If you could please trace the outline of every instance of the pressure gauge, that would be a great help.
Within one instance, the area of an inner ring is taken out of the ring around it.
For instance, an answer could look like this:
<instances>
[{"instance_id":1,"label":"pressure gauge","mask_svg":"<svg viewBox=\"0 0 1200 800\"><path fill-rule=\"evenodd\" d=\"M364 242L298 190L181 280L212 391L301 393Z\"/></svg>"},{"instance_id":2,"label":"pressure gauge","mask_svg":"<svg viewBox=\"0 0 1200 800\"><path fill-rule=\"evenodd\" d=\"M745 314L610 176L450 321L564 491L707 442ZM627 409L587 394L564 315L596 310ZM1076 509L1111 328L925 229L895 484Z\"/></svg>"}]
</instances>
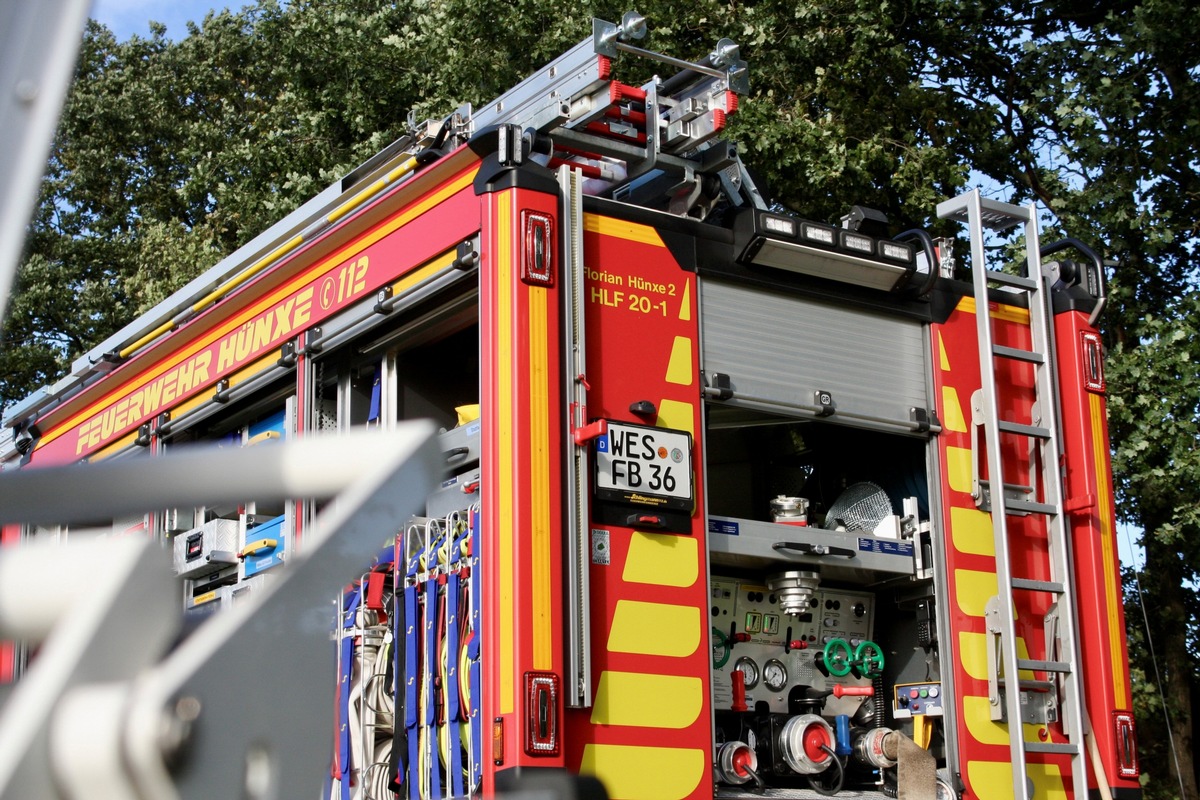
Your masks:
<instances>
[{"instance_id":1,"label":"pressure gauge","mask_svg":"<svg viewBox=\"0 0 1200 800\"><path fill-rule=\"evenodd\" d=\"M777 659L770 659L763 665L763 681L766 688L773 692L781 692L787 683L788 678L786 666L783 662Z\"/></svg>"},{"instance_id":2,"label":"pressure gauge","mask_svg":"<svg viewBox=\"0 0 1200 800\"><path fill-rule=\"evenodd\" d=\"M743 674L744 681L744 685L747 690L754 688L758 684L760 677L760 669L756 662L751 658L747 656L743 656L735 662L735 669Z\"/></svg>"}]
</instances>

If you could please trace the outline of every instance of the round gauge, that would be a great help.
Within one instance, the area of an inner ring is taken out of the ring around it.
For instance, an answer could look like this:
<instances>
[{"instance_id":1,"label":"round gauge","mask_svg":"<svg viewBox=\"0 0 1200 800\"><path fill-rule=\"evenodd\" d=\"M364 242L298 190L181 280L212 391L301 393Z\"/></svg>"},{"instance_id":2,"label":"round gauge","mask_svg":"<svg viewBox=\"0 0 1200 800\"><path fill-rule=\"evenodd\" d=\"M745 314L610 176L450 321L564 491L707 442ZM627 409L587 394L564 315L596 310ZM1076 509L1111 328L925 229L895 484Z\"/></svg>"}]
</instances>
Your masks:
<instances>
[{"instance_id":1,"label":"round gauge","mask_svg":"<svg viewBox=\"0 0 1200 800\"><path fill-rule=\"evenodd\" d=\"M747 690L754 688L758 684L760 676L760 669L756 662L751 658L747 656L743 656L735 662L735 669L741 672L744 678L744 685Z\"/></svg>"},{"instance_id":2,"label":"round gauge","mask_svg":"<svg viewBox=\"0 0 1200 800\"><path fill-rule=\"evenodd\" d=\"M788 676L786 667L784 663L777 659L770 659L763 665L763 681L766 688L773 692L780 692L787 684Z\"/></svg>"}]
</instances>

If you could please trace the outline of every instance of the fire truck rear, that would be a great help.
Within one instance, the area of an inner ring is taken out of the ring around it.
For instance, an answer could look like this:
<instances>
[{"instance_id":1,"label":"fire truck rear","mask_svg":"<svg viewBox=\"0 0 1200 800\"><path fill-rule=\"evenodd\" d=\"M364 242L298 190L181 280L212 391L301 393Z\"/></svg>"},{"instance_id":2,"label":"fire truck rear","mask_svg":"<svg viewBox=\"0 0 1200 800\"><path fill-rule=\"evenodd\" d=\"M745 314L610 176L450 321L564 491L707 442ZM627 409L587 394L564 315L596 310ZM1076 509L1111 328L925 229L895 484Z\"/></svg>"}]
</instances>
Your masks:
<instances>
[{"instance_id":1,"label":"fire truck rear","mask_svg":"<svg viewBox=\"0 0 1200 800\"><path fill-rule=\"evenodd\" d=\"M161 456L196 441L233 448L432 416L441 426L445 470L422 515L379 529L380 552L339 596L327 697L297 698L337 712L326 798L434 798L500 794L544 769L596 776L612 798L871 796L1033 798L1140 797L1118 570L1098 317L1104 305L1102 264L1081 242L1039 243L1038 211L969 194L939 204L936 216L965 224L955 269L955 243L892 227L878 212L852 205L836 224L800 218L768 204L722 132L748 87L747 66L728 39L694 64L641 49L644 21L630 13L618 24L596 21L593 35L493 103L423 124L76 363L71 375L6 411L6 467ZM162 509L113 521L109 534L152 537L172 550L182 606L194 616L252 601L299 556L322 505L304 498L266 504L250 497L235 505ZM639 85L621 83L616 68L648 59L672 72ZM1023 241L1024 262L1001 270L991 254L996 241ZM9 543L65 535L61 528L7 526ZM20 673L22 650L9 646L6 671ZM256 679L284 680L284 663Z\"/></svg>"}]
</instances>

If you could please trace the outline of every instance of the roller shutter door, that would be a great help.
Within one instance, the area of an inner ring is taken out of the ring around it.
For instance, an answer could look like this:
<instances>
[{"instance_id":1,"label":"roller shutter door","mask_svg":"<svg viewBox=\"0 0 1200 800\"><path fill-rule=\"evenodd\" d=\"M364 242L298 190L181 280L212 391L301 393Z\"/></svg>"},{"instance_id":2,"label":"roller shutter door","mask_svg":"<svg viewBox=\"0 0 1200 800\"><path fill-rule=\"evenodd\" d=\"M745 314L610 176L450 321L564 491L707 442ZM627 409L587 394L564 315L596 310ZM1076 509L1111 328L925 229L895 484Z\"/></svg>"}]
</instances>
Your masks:
<instances>
[{"instance_id":1,"label":"roller shutter door","mask_svg":"<svg viewBox=\"0 0 1200 800\"><path fill-rule=\"evenodd\" d=\"M762 410L805 415L816 414L815 391L829 392L837 411L831 419L869 428L915 430L911 408L929 409L925 336L921 322L808 298L784 295L745 285L707 279L701 286L702 367L711 388L715 374L726 375L734 396L725 403Z\"/></svg>"}]
</instances>

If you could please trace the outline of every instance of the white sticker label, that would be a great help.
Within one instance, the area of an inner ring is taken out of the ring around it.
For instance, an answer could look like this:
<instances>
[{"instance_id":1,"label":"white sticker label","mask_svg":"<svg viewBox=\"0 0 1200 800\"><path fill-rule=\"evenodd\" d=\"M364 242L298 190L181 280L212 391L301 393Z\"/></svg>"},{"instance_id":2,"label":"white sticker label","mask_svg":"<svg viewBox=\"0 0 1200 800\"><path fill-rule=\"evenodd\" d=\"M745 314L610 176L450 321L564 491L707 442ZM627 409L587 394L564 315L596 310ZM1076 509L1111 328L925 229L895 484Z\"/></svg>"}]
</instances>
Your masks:
<instances>
[{"instance_id":1,"label":"white sticker label","mask_svg":"<svg viewBox=\"0 0 1200 800\"><path fill-rule=\"evenodd\" d=\"M601 529L593 529L591 532L591 554L592 564L609 566L611 560L610 551L610 531Z\"/></svg>"}]
</instances>

